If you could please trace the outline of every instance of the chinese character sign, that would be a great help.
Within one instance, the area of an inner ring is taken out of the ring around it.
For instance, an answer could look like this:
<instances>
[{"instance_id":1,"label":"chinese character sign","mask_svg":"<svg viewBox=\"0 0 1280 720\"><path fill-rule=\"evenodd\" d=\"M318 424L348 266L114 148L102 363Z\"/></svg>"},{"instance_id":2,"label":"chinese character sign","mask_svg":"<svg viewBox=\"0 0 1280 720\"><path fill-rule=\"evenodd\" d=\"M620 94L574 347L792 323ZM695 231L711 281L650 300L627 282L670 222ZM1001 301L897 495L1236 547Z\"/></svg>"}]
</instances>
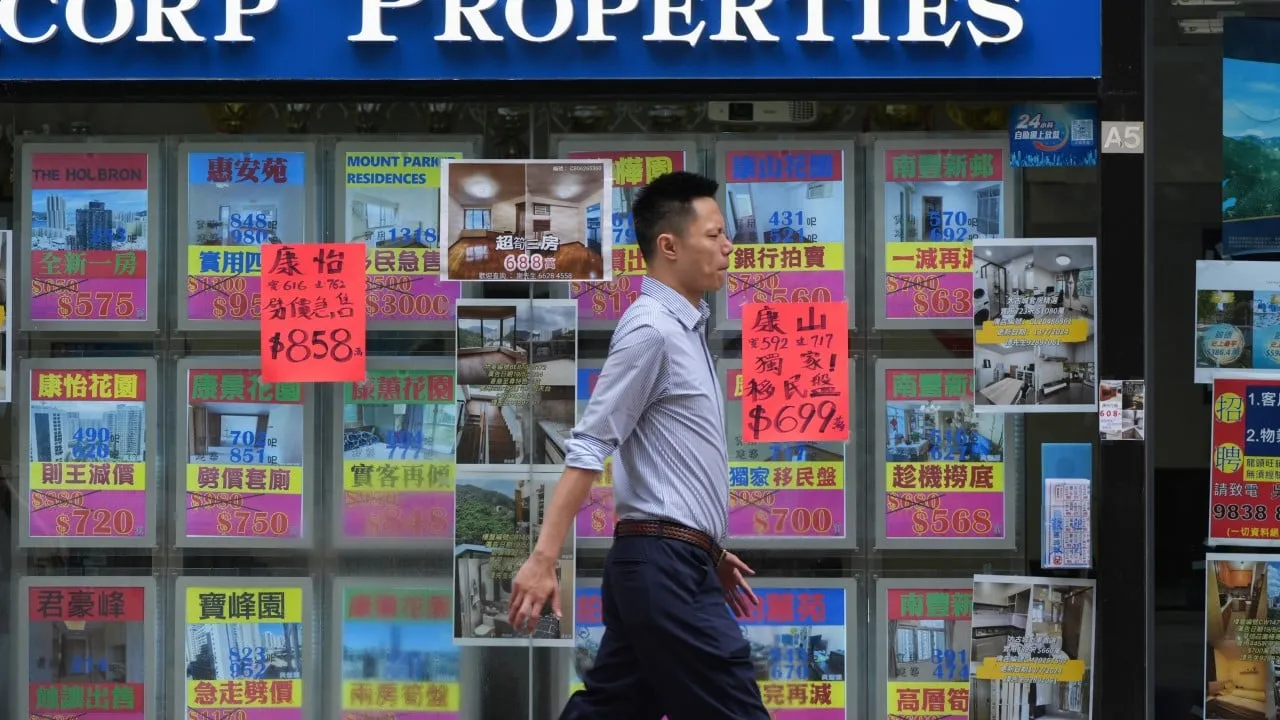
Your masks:
<instances>
[{"instance_id":1,"label":"chinese character sign","mask_svg":"<svg viewBox=\"0 0 1280 720\"><path fill-rule=\"evenodd\" d=\"M971 369L884 369L885 409L883 446L884 450L884 536L885 540L930 538L1002 539L1006 536L1004 465L1005 417L1001 415L979 415L974 412Z\"/></svg>"},{"instance_id":2,"label":"chinese character sign","mask_svg":"<svg viewBox=\"0 0 1280 720\"><path fill-rule=\"evenodd\" d=\"M1272 544L1280 537L1280 380L1257 378L1218 378L1213 382L1211 485L1209 539L1223 544L1242 545Z\"/></svg>"},{"instance_id":3,"label":"chinese character sign","mask_svg":"<svg viewBox=\"0 0 1280 720\"><path fill-rule=\"evenodd\" d=\"M844 302L822 303L749 303L743 307L743 372L744 376L742 430L746 443L818 441L848 441L849 429L846 414L850 405L847 331L848 307Z\"/></svg>"},{"instance_id":4,"label":"chinese character sign","mask_svg":"<svg viewBox=\"0 0 1280 720\"><path fill-rule=\"evenodd\" d=\"M611 162L594 160L447 160L442 161L441 186L448 200L441 203L440 224L446 245L442 255L442 278L449 280L519 281L610 281L612 272L612 235L601 223L612 216Z\"/></svg>"},{"instance_id":5,"label":"chinese character sign","mask_svg":"<svg viewBox=\"0 0 1280 720\"><path fill-rule=\"evenodd\" d=\"M344 174L345 242L366 246L367 283L366 308L369 321L449 321L453 319L453 305L459 295L459 285L440 280L441 246L438 225L440 213L440 163L444 158L459 159L462 153L410 152L404 151L356 152L339 147L337 157L344 159Z\"/></svg>"},{"instance_id":6,"label":"chinese character sign","mask_svg":"<svg viewBox=\"0 0 1280 720\"><path fill-rule=\"evenodd\" d=\"M955 149L926 147L909 149L878 149L883 167L882 203L877 225L883 229L885 268L885 319L922 321L967 318L973 313L972 242L979 238L1002 237L1007 230L1003 209L1005 152L1002 148Z\"/></svg>"},{"instance_id":7,"label":"chinese character sign","mask_svg":"<svg viewBox=\"0 0 1280 720\"><path fill-rule=\"evenodd\" d=\"M825 588L757 587L755 591L761 602L749 617L738 620L745 638L750 642L762 698L774 720L847 720L847 666L853 661L847 650L851 633L846 624L846 589L838 587ZM600 588L578 588L575 601L576 642L571 671L571 691L582 689L582 678L594 664L604 632Z\"/></svg>"},{"instance_id":8,"label":"chinese character sign","mask_svg":"<svg viewBox=\"0 0 1280 720\"><path fill-rule=\"evenodd\" d=\"M1203 696L1204 718L1217 719L1248 717L1272 720L1277 716L1274 707L1274 665L1280 661L1277 639L1280 635L1280 621L1270 609L1276 605L1277 581L1280 577L1280 555L1208 554L1206 558L1205 627L1206 657Z\"/></svg>"},{"instance_id":9,"label":"chinese character sign","mask_svg":"<svg viewBox=\"0 0 1280 720\"><path fill-rule=\"evenodd\" d=\"M613 537L616 521L614 509L612 467L613 456L605 459L604 470L590 491L576 517L576 531L578 539L591 538L608 539ZM577 412L580 417L585 409L601 372L600 368L587 368L579 367L577 382Z\"/></svg>"},{"instance_id":10,"label":"chinese character sign","mask_svg":"<svg viewBox=\"0 0 1280 720\"><path fill-rule=\"evenodd\" d=\"M262 314L261 280L263 247L285 243L301 243L308 240L309 216L307 155L302 152L191 152L186 155L188 179L185 235L187 251L187 319L256 322Z\"/></svg>"},{"instance_id":11,"label":"chinese character sign","mask_svg":"<svg viewBox=\"0 0 1280 720\"><path fill-rule=\"evenodd\" d=\"M80 320L148 320L148 264L150 218L155 209L150 206L149 155L144 152L122 153L41 153L32 154L26 171L30 217L25 219L30 245L31 296L30 317L36 321Z\"/></svg>"},{"instance_id":12,"label":"chinese character sign","mask_svg":"<svg viewBox=\"0 0 1280 720\"><path fill-rule=\"evenodd\" d=\"M190 369L187 374L185 489L185 533L187 538L255 538L259 539L300 538L304 533L305 507L304 491L305 425L310 420L305 413L302 383L266 383L255 369Z\"/></svg>"},{"instance_id":13,"label":"chinese character sign","mask_svg":"<svg viewBox=\"0 0 1280 720\"><path fill-rule=\"evenodd\" d=\"M1042 567L1056 569L1089 569L1092 564L1091 503L1092 468L1094 451L1092 443L1042 443L1041 448L1041 472L1043 501L1042 518Z\"/></svg>"},{"instance_id":14,"label":"chinese character sign","mask_svg":"<svg viewBox=\"0 0 1280 720\"><path fill-rule=\"evenodd\" d=\"M641 278L645 272L645 264L638 247L630 210L641 188L662 175L685 170L685 151L674 150L639 150L604 152L592 151L578 151L566 153L569 160L605 160L612 163L612 208L610 229L604 230L612 235L612 266L613 280L605 282L576 282L571 284L571 296L577 299L580 321L599 320L616 322L638 297Z\"/></svg>"},{"instance_id":15,"label":"chinese character sign","mask_svg":"<svg viewBox=\"0 0 1280 720\"><path fill-rule=\"evenodd\" d=\"M156 695L150 685L155 652L149 641L148 624L156 621L146 613L154 603L150 589L120 577L121 586L101 585L84 586L43 584L56 579L43 578L23 589L26 626L19 631L26 639L26 689L19 701L21 718L85 718L91 720L143 720L154 715L147 706Z\"/></svg>"},{"instance_id":16,"label":"chinese character sign","mask_svg":"<svg viewBox=\"0 0 1280 720\"><path fill-rule=\"evenodd\" d=\"M1098 146L1096 136L1098 122L1096 105L1091 103L1054 104L1037 103L1026 105L1015 105L1009 113L1010 123L1010 165L1015 168L1038 167L1092 167L1098 164Z\"/></svg>"},{"instance_id":17,"label":"chinese character sign","mask_svg":"<svg viewBox=\"0 0 1280 720\"><path fill-rule=\"evenodd\" d=\"M235 587L228 585L193 585L188 581L179 585L180 600L184 605L184 626L185 706L188 713L206 713L212 717L233 717L249 720L301 720L304 716L304 665L310 658L305 643L311 641L304 623L304 588L294 585Z\"/></svg>"},{"instance_id":18,"label":"chinese character sign","mask_svg":"<svg viewBox=\"0 0 1280 720\"><path fill-rule=\"evenodd\" d=\"M1208 384L1217 374L1245 370L1280 370L1280 279L1275 275L1273 263L1257 261L1196 261L1196 317L1194 347L1195 351L1195 382Z\"/></svg>"},{"instance_id":19,"label":"chinese character sign","mask_svg":"<svg viewBox=\"0 0 1280 720\"><path fill-rule=\"evenodd\" d=\"M724 153L726 229L734 243L727 288L726 320L743 321L747 303L820 303L845 300L845 188L843 150L731 150Z\"/></svg>"},{"instance_id":20,"label":"chinese character sign","mask_svg":"<svg viewBox=\"0 0 1280 720\"><path fill-rule=\"evenodd\" d=\"M891 588L886 589L885 623L887 656L876 660L887 664L887 715L891 718L932 718L936 720L965 720L969 717L970 633L973 600L971 591L952 588Z\"/></svg>"},{"instance_id":21,"label":"chinese character sign","mask_svg":"<svg viewBox=\"0 0 1280 720\"><path fill-rule=\"evenodd\" d=\"M418 370L371 370L363 382L344 385L344 404L342 410L343 490L341 525L345 536L351 539L448 540L453 534L454 443L458 412L455 396L454 372Z\"/></svg>"},{"instance_id":22,"label":"chinese character sign","mask_svg":"<svg viewBox=\"0 0 1280 720\"><path fill-rule=\"evenodd\" d=\"M68 369L36 368L29 371L28 449L27 482L30 538L56 538L70 546L96 545L104 540L145 537L148 525L147 428L147 372L142 369Z\"/></svg>"},{"instance_id":23,"label":"chinese character sign","mask_svg":"<svg viewBox=\"0 0 1280 720\"><path fill-rule=\"evenodd\" d=\"M845 443L837 441L751 443L744 439L742 417L745 374L736 363L725 363L720 376L724 381L727 444L730 470L730 500L728 530L731 538L842 538L848 535L846 480Z\"/></svg>"},{"instance_id":24,"label":"chinese character sign","mask_svg":"<svg viewBox=\"0 0 1280 720\"><path fill-rule=\"evenodd\" d=\"M262 377L269 382L335 382L364 380L365 374L366 315L361 298L366 288L365 255L358 245L272 245L263 248L261 344Z\"/></svg>"},{"instance_id":25,"label":"chinese character sign","mask_svg":"<svg viewBox=\"0 0 1280 720\"><path fill-rule=\"evenodd\" d=\"M341 648L341 716L350 720L457 720L460 716L460 650L453 642L450 589L446 585L435 589L403 582L392 585L357 584L340 579L338 588L342 622L339 629Z\"/></svg>"}]
</instances>

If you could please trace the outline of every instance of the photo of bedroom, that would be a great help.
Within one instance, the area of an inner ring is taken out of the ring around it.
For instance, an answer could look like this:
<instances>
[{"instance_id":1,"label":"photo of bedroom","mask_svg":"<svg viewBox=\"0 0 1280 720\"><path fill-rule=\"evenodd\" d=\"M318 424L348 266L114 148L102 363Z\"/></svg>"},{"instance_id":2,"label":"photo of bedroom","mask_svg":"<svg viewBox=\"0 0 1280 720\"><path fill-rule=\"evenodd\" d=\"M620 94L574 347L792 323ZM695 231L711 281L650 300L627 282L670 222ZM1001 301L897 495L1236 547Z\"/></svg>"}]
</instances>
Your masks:
<instances>
[{"instance_id":1,"label":"photo of bedroom","mask_svg":"<svg viewBox=\"0 0 1280 720\"><path fill-rule=\"evenodd\" d=\"M602 219L611 216L611 197L607 191L610 163L602 161L467 161L449 162L443 173L447 194L440 220L448 241L442 278L456 280L603 280L611 270L603 261L611 246L611 236L605 232Z\"/></svg>"},{"instance_id":2,"label":"photo of bedroom","mask_svg":"<svg viewBox=\"0 0 1280 720\"><path fill-rule=\"evenodd\" d=\"M188 462L194 464L275 465L302 466L304 445L301 429L305 426L304 406L299 404L255 403L213 403L192 404L188 408Z\"/></svg>"},{"instance_id":3,"label":"photo of bedroom","mask_svg":"<svg viewBox=\"0 0 1280 720\"><path fill-rule=\"evenodd\" d=\"M1280 625L1280 566L1273 557L1244 555L1208 555L1206 559L1206 643L1204 720L1265 720L1275 717L1280 698L1276 672L1280 660L1269 637Z\"/></svg>"},{"instance_id":4,"label":"photo of bedroom","mask_svg":"<svg viewBox=\"0 0 1280 720\"><path fill-rule=\"evenodd\" d=\"M890 401L886 403L886 463L943 462L1002 462L1005 424L1005 416L997 414L975 414L971 403L944 400L922 402Z\"/></svg>"}]
</instances>

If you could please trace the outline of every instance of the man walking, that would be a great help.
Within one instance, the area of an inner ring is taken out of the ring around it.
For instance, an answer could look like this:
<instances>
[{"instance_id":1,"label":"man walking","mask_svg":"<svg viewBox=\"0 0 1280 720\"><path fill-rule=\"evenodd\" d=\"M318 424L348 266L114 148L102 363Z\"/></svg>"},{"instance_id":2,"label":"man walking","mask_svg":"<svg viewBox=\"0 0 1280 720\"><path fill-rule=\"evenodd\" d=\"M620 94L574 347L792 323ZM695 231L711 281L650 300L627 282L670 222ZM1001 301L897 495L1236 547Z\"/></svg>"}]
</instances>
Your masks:
<instances>
[{"instance_id":1,"label":"man walking","mask_svg":"<svg viewBox=\"0 0 1280 720\"><path fill-rule=\"evenodd\" d=\"M754 572L720 544L727 534L728 472L722 393L703 331L710 314L703 295L725 287L732 247L716 197L718 182L699 175L678 171L659 178L641 190L632 210L636 239L648 269L639 297L620 319L591 400L568 445L564 472L546 514L538 544L515 578L509 613L513 626L529 631L549 601L557 618L561 610L554 564L570 526L611 454L617 527L602 581L603 640L582 690L570 699L560 720L727 720L769 720L756 683L750 647L725 606L742 618L759 602L745 578Z\"/></svg>"}]
</instances>

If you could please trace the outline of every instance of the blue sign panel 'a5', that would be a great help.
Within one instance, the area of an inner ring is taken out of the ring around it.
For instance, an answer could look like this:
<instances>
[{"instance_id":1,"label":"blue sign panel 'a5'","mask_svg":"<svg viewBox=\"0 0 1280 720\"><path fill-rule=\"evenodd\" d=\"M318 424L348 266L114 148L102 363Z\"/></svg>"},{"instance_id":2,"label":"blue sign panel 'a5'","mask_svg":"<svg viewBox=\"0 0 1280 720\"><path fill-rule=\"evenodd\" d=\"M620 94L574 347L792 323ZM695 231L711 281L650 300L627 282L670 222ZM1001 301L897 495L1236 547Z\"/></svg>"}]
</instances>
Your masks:
<instances>
[{"instance_id":1,"label":"blue sign panel 'a5'","mask_svg":"<svg viewBox=\"0 0 1280 720\"><path fill-rule=\"evenodd\" d=\"M0 3L0 80L91 79L220 80L449 80L1013 78L1099 78L1101 0L491 0L100 0L7 0Z\"/></svg>"}]
</instances>

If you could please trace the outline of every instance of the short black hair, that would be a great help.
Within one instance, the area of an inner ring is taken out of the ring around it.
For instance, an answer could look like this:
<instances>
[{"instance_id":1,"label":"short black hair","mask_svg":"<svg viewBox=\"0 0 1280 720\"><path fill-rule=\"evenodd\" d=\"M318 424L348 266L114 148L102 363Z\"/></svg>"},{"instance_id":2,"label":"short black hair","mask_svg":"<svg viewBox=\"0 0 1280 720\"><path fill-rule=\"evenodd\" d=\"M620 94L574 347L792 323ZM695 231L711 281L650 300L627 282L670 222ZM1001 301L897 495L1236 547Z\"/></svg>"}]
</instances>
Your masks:
<instances>
[{"instance_id":1,"label":"short black hair","mask_svg":"<svg viewBox=\"0 0 1280 720\"><path fill-rule=\"evenodd\" d=\"M700 198L716 198L720 183L711 178L691 172L680 171L670 173L657 178L640 190L632 206L632 221L637 244L647 265L651 262L656 249L656 240L659 235L669 233L678 235L686 231L695 214L693 203Z\"/></svg>"}]
</instances>

